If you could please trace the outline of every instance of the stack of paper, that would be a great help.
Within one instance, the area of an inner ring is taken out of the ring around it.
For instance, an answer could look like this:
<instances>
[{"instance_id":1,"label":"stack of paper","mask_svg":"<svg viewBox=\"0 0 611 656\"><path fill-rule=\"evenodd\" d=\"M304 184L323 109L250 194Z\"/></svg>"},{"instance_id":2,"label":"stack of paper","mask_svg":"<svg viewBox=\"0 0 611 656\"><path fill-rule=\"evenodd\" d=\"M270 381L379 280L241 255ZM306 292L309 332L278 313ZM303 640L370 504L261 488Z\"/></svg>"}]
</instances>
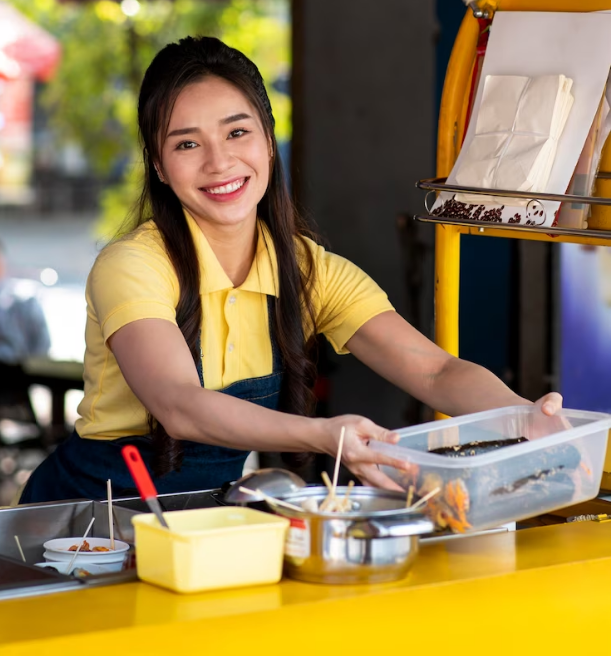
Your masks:
<instances>
[{"instance_id":1,"label":"stack of paper","mask_svg":"<svg viewBox=\"0 0 611 656\"><path fill-rule=\"evenodd\" d=\"M611 86L608 82L596 115L567 190L567 194L587 196L593 195L603 147L611 130L611 122L609 97L611 97ZM563 202L557 217L557 226L566 228L587 229L589 216L593 205L583 203Z\"/></svg>"},{"instance_id":2,"label":"stack of paper","mask_svg":"<svg viewBox=\"0 0 611 656\"><path fill-rule=\"evenodd\" d=\"M535 77L507 75L488 75L485 79L482 99L477 116L475 132L461 160L458 168L454 171L456 183L465 186L524 191L545 192L557 151L558 143L573 104L573 97L571 93L572 80L562 75L546 75ZM457 201L466 202L499 201L497 198L461 194L456 196Z\"/></svg>"}]
</instances>

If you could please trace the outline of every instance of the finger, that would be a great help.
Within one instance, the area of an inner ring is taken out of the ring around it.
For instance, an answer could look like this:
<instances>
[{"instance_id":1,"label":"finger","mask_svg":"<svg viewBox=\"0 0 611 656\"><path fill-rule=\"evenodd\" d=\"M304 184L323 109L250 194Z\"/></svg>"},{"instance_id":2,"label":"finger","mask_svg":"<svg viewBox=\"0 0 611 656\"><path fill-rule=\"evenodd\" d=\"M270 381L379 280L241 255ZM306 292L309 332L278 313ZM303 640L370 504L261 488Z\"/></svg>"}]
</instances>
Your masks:
<instances>
[{"instance_id":1,"label":"finger","mask_svg":"<svg viewBox=\"0 0 611 656\"><path fill-rule=\"evenodd\" d=\"M367 466L360 468L359 473L355 473L363 485L396 491L404 493L404 489L396 483L389 477L374 466Z\"/></svg>"},{"instance_id":2,"label":"finger","mask_svg":"<svg viewBox=\"0 0 611 656\"><path fill-rule=\"evenodd\" d=\"M409 461L391 456L370 448L364 444L359 444L349 451L345 452L345 460L350 468L350 463L363 463L388 466L397 469L402 472L411 472L418 467Z\"/></svg>"},{"instance_id":3,"label":"finger","mask_svg":"<svg viewBox=\"0 0 611 656\"><path fill-rule=\"evenodd\" d=\"M563 400L561 395L557 392L553 392L546 395L537 401L536 405L540 406L543 413L549 416L553 415L561 409Z\"/></svg>"},{"instance_id":4,"label":"finger","mask_svg":"<svg viewBox=\"0 0 611 656\"><path fill-rule=\"evenodd\" d=\"M384 428L367 419L363 419L363 421L356 427L359 435L363 438L373 440L394 444L397 443L400 438L399 434L393 431Z\"/></svg>"}]
</instances>

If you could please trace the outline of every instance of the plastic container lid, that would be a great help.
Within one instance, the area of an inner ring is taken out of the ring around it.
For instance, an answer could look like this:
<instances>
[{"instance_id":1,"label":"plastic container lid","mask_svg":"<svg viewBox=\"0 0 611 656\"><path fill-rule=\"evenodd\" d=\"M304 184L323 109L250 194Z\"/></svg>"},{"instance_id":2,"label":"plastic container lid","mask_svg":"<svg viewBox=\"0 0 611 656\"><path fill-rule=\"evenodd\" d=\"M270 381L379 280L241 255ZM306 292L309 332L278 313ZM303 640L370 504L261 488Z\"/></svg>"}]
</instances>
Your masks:
<instances>
[{"instance_id":1,"label":"plastic container lid","mask_svg":"<svg viewBox=\"0 0 611 656\"><path fill-rule=\"evenodd\" d=\"M565 409L552 417L546 416L536 406L513 406L415 426L399 430L400 440L396 445L371 441L370 447L400 460L405 464L403 469L381 466L382 470L405 489L413 486L416 499L439 487L439 491L427 504L427 512L438 528L449 528L456 532L480 530L546 513L593 498L598 494L611 419L607 414Z\"/></svg>"}]
</instances>

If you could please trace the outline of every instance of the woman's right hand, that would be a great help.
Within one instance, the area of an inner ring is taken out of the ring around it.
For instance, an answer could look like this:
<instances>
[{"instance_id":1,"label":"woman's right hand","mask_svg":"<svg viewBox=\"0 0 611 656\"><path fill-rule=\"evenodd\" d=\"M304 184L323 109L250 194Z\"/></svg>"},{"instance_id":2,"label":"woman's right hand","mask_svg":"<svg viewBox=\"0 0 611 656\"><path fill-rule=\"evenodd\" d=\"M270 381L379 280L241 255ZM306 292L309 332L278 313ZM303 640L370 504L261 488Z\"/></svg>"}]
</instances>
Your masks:
<instances>
[{"instance_id":1,"label":"woman's right hand","mask_svg":"<svg viewBox=\"0 0 611 656\"><path fill-rule=\"evenodd\" d=\"M379 469L377 465L387 465L402 470L406 470L406 463L369 448L369 442L375 440L395 444L399 438L398 434L379 426L370 420L357 415L344 415L327 419L318 419L322 424L322 438L319 446L322 451L333 457L337 457L342 427L345 427L344 442L342 452L342 462L364 485L400 491L404 490Z\"/></svg>"}]
</instances>

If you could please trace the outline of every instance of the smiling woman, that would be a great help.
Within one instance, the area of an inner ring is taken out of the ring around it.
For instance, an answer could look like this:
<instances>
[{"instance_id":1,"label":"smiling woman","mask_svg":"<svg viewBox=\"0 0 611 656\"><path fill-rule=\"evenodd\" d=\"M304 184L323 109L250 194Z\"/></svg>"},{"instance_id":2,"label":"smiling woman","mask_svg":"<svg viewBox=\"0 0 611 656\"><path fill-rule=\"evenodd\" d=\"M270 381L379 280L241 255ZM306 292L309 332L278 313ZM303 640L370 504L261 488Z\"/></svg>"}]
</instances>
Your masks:
<instances>
[{"instance_id":1,"label":"smiling woman","mask_svg":"<svg viewBox=\"0 0 611 656\"><path fill-rule=\"evenodd\" d=\"M257 205L268 187L273 150L256 110L240 90L226 80L212 75L186 87L177 97L169 123L167 136L162 147L157 168L162 178L174 191L184 208L188 210L209 240L222 243L226 240L222 237L229 227L247 236L251 243L257 216ZM242 283L250 267L248 262L241 279L229 276L237 287Z\"/></svg>"},{"instance_id":2,"label":"smiling woman","mask_svg":"<svg viewBox=\"0 0 611 656\"><path fill-rule=\"evenodd\" d=\"M277 150L271 106L259 70L243 54L216 39L204 37L167 45L155 58L146 73L140 91L138 115L144 150L145 178L134 230L103 249L88 278L84 400L80 405L76 431L31 476L21 502L77 498L104 498L109 477L116 495L133 493L131 478L121 458L121 446L134 443L153 472L158 492L167 493L212 488L239 477L249 451L319 452L335 455L343 435L342 460L363 483L397 489L398 485L379 470L380 464L402 467L402 463L369 447L370 440L396 441L397 435L356 414L326 419L312 418L316 334L324 334L338 353L351 353L402 389L443 412L457 414L516 404L530 404L481 367L453 358L416 331L392 309L385 293L359 267L319 246L291 204ZM560 408L560 397L551 394L538 402L548 415Z\"/></svg>"}]
</instances>

